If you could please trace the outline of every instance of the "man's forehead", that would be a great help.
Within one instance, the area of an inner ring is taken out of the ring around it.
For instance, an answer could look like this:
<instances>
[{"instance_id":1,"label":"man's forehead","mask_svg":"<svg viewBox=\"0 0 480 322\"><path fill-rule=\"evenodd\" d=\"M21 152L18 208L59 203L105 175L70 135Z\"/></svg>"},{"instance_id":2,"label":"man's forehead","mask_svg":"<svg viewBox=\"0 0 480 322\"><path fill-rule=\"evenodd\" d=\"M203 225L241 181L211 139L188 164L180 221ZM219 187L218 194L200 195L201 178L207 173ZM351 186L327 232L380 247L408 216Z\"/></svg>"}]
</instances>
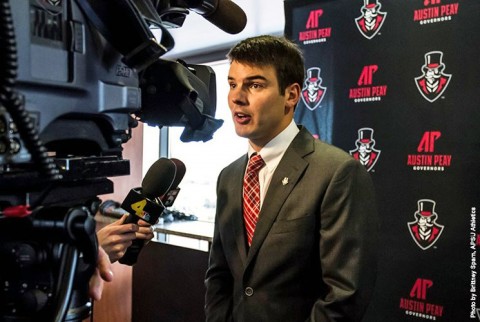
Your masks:
<instances>
[{"instance_id":1,"label":"man's forehead","mask_svg":"<svg viewBox=\"0 0 480 322\"><path fill-rule=\"evenodd\" d=\"M246 63L242 63L233 61L230 66L229 70L228 77L238 79L236 78L247 79L263 79L272 81L276 79L276 75L274 67L270 65L259 65Z\"/></svg>"}]
</instances>

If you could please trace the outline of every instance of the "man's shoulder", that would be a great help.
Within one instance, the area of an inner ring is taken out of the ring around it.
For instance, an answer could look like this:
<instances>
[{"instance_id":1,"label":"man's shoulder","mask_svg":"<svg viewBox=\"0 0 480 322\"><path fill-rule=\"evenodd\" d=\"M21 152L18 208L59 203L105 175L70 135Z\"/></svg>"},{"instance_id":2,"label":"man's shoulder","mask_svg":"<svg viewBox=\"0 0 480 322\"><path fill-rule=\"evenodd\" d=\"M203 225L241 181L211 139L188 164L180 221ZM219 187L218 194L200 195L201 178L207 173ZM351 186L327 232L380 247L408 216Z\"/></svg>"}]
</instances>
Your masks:
<instances>
[{"instance_id":1,"label":"man's shoulder","mask_svg":"<svg viewBox=\"0 0 480 322\"><path fill-rule=\"evenodd\" d=\"M316 153L322 155L326 155L343 160L351 159L352 157L349 153L339 147L334 145L317 139L316 141L315 139L315 149Z\"/></svg>"},{"instance_id":2,"label":"man's shoulder","mask_svg":"<svg viewBox=\"0 0 480 322\"><path fill-rule=\"evenodd\" d=\"M301 146L306 151L310 150L309 145L313 143L313 148L311 149L311 153L307 156L310 158L314 158L325 159L334 162L344 162L354 158L350 154L339 147L326 142L320 139L314 138L305 128L301 128L301 130L297 138L297 146Z\"/></svg>"},{"instance_id":3,"label":"man's shoulder","mask_svg":"<svg viewBox=\"0 0 480 322\"><path fill-rule=\"evenodd\" d=\"M222 169L221 173L225 174L226 173L230 173L236 171L243 168L246 164L246 160L247 160L246 154L244 154L226 166Z\"/></svg>"}]
</instances>

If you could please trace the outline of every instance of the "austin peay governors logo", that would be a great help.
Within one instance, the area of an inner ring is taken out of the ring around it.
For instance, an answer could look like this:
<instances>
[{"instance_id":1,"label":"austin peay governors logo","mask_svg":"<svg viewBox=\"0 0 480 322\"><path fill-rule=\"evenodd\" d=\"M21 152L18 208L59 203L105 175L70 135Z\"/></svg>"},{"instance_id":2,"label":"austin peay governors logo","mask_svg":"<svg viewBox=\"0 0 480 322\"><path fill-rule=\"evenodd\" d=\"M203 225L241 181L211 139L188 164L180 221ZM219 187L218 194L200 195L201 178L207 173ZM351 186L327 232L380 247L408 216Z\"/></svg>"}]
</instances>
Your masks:
<instances>
[{"instance_id":1,"label":"austin peay governors logo","mask_svg":"<svg viewBox=\"0 0 480 322\"><path fill-rule=\"evenodd\" d=\"M442 4L440 0L422 0L423 8L415 9L413 13L413 21L417 22L421 25L425 25L435 23L441 23L451 21L454 16L458 15L459 9L459 3Z\"/></svg>"},{"instance_id":2,"label":"austin peay governors logo","mask_svg":"<svg viewBox=\"0 0 480 322\"><path fill-rule=\"evenodd\" d=\"M301 94L302 100L307 107L312 111L319 107L325 95L327 88L322 86L322 79L320 76L321 71L319 67L312 67L307 70L306 74L307 74Z\"/></svg>"},{"instance_id":3,"label":"austin peay governors logo","mask_svg":"<svg viewBox=\"0 0 480 322\"><path fill-rule=\"evenodd\" d=\"M407 165L412 167L413 170L418 171L443 171L451 166L452 162L452 154L444 154L436 153L437 147L436 141L442 137L442 133L439 131L426 131L422 136L417 147L417 154L409 154L407 157Z\"/></svg>"},{"instance_id":4,"label":"austin peay governors logo","mask_svg":"<svg viewBox=\"0 0 480 322\"><path fill-rule=\"evenodd\" d=\"M376 0L364 0L364 4L361 8L362 15L355 19L356 25L360 32L364 37L368 39L372 39L378 33L382 26L385 20L387 13L380 11L381 7L381 3Z\"/></svg>"},{"instance_id":5,"label":"austin peay governors logo","mask_svg":"<svg viewBox=\"0 0 480 322\"><path fill-rule=\"evenodd\" d=\"M374 130L370 128L362 128L358 130L358 138L355 143L357 147L355 150L350 150L349 153L365 167L367 171L371 171L378 160L381 152L380 150L374 149L375 141L373 137Z\"/></svg>"},{"instance_id":6,"label":"austin peay governors logo","mask_svg":"<svg viewBox=\"0 0 480 322\"><path fill-rule=\"evenodd\" d=\"M452 75L443 73L445 66L442 60L443 58L443 52L439 51L432 51L425 54L425 63L422 67L423 75L415 78L415 82L418 89L424 98L429 102L433 102L439 98L445 91L451 79Z\"/></svg>"},{"instance_id":7,"label":"austin peay governors logo","mask_svg":"<svg viewBox=\"0 0 480 322\"><path fill-rule=\"evenodd\" d=\"M436 243L444 229L444 226L436 223L438 216L435 212L435 201L428 199L421 199L417 201L418 207L417 211L414 213L415 221L408 223L409 232L417 245L423 250L425 250L431 247Z\"/></svg>"},{"instance_id":8,"label":"austin peay governors logo","mask_svg":"<svg viewBox=\"0 0 480 322\"><path fill-rule=\"evenodd\" d=\"M365 102L382 101L380 100L387 95L387 85L382 85L374 84L374 75L379 69L378 65L367 65L363 67L357 82L358 87L350 88L349 93L349 98L356 103Z\"/></svg>"},{"instance_id":9,"label":"austin peay governors logo","mask_svg":"<svg viewBox=\"0 0 480 322\"><path fill-rule=\"evenodd\" d=\"M322 9L316 9L310 11L305 27L306 29L299 32L298 38L301 43L305 45L309 44L326 42L331 36L332 28L324 26L320 27L320 19L324 12Z\"/></svg>"},{"instance_id":10,"label":"austin peay governors logo","mask_svg":"<svg viewBox=\"0 0 480 322\"><path fill-rule=\"evenodd\" d=\"M430 303L427 299L428 291L434 284L432 280L421 278L417 278L413 285L411 289L408 297L400 298L400 309L404 310L406 315L412 316L429 320L435 320L443 316L444 309L445 308L441 305Z\"/></svg>"}]
</instances>

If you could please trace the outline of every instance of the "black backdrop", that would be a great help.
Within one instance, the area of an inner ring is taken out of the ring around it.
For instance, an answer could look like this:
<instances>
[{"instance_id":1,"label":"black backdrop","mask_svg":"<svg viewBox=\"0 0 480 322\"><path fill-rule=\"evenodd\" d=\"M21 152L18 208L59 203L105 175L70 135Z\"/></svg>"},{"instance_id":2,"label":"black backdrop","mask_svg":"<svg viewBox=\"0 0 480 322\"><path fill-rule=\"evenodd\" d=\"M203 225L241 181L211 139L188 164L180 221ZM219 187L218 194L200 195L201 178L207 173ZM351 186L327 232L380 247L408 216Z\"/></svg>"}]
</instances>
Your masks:
<instances>
[{"instance_id":1,"label":"black backdrop","mask_svg":"<svg viewBox=\"0 0 480 322\"><path fill-rule=\"evenodd\" d=\"M381 223L380 259L375 297L364 321L465 321L480 320L477 310L480 306L477 271L476 249L480 243L477 215L480 191L480 1L476 0L330 0L285 0L285 35L299 44L304 53L307 72L304 87L305 95L296 110L295 119L318 137L343 149L365 164L375 182ZM366 143L369 151L361 158L357 148Z\"/></svg>"}]
</instances>

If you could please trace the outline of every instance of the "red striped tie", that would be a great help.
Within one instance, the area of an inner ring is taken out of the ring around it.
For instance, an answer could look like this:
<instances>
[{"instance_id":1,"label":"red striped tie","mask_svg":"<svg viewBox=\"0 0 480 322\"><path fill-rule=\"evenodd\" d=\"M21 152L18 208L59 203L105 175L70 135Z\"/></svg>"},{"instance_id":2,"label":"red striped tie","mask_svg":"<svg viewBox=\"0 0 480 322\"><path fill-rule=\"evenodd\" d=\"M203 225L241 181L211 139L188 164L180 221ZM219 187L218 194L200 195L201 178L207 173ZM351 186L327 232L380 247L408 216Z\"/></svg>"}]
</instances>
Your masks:
<instances>
[{"instance_id":1,"label":"red striped tie","mask_svg":"<svg viewBox=\"0 0 480 322\"><path fill-rule=\"evenodd\" d=\"M245 175L243 185L243 211L248 243L249 247L251 244L260 209L260 188L258 176L258 172L265 164L265 163L259 154L254 153L251 157Z\"/></svg>"}]
</instances>

